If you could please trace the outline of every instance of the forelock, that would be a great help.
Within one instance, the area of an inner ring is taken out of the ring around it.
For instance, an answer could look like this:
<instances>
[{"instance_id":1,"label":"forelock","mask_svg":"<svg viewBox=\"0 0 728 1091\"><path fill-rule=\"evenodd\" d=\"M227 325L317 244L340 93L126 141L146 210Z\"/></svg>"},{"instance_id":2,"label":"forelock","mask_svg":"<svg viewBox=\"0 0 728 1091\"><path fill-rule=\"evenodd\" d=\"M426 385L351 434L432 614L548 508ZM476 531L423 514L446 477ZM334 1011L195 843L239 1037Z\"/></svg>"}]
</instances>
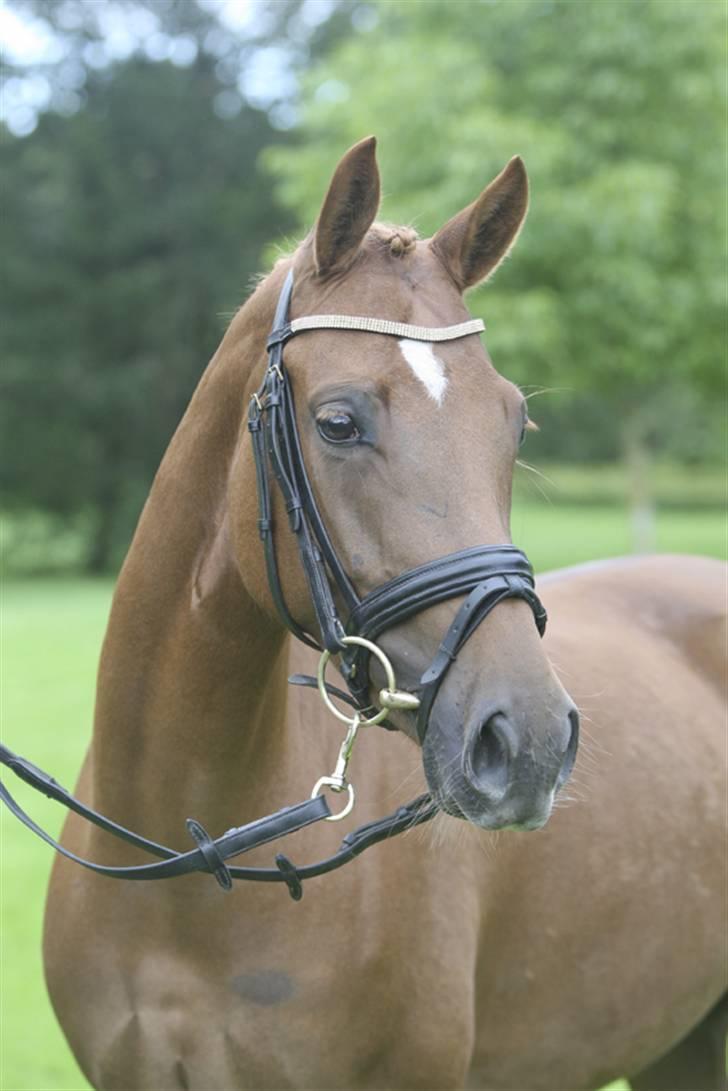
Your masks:
<instances>
[{"instance_id":1,"label":"forelock","mask_svg":"<svg viewBox=\"0 0 728 1091\"><path fill-rule=\"evenodd\" d=\"M380 248L387 249L394 257L402 257L411 253L414 249L419 236L414 228L407 226L400 226L383 223L375 222L368 233L367 241Z\"/></svg>"}]
</instances>

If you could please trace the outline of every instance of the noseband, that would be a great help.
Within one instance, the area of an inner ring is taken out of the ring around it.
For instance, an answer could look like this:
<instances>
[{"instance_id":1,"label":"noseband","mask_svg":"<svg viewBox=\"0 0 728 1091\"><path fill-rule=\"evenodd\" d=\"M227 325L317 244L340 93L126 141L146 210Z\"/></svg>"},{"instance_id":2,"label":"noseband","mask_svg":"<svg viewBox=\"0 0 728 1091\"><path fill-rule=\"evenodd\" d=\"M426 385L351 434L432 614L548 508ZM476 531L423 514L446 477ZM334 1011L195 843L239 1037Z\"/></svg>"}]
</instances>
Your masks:
<instances>
[{"instance_id":1,"label":"noseband","mask_svg":"<svg viewBox=\"0 0 728 1091\"><path fill-rule=\"evenodd\" d=\"M454 340L484 331L484 324L479 319L439 328L420 327L381 319L341 315L310 315L290 321L289 312L294 280L292 269L287 275L277 303L272 330L267 342L268 364L260 389L251 398L248 420L255 458L259 511L258 529L263 543L270 591L281 620L296 637L310 646L340 654L340 667L356 709L369 710L369 671L371 651L363 644L346 644L344 638L354 636L371 640L423 610L452 598L466 596L441 643L433 661L422 676L412 695L418 700L417 733L423 743L437 692L459 651L497 604L507 598L521 598L530 606L540 635L544 632L547 614L535 592L532 567L524 553L510 544L473 546L408 570L360 598L336 552L319 510L303 458L291 384L283 360L283 347L293 337L310 330L350 330L430 342ZM285 603L276 560L268 465L282 493L290 529L295 535L321 638L317 640L296 622ZM341 620L334 585L347 612L345 622Z\"/></svg>"},{"instance_id":2,"label":"noseband","mask_svg":"<svg viewBox=\"0 0 728 1091\"><path fill-rule=\"evenodd\" d=\"M233 880L285 883L295 901L302 897L302 881L339 868L374 844L432 819L439 809L428 795L420 796L391 815L349 832L332 857L298 868L282 853L275 855L276 868L228 866L227 860L321 820L335 821L348 813L355 796L345 774L357 729L361 724L383 722L390 708L417 709L417 732L423 742L440 684L464 644L494 607L505 598L521 598L531 606L539 633L543 634L547 616L534 590L533 572L525 554L511 545L475 546L408 570L360 599L335 550L318 508L303 459L291 386L283 362L283 346L294 336L312 329L344 329L430 342L459 339L485 329L478 319L434 330L380 319L335 315L314 315L288 320L294 275L289 271L281 292L267 346L269 361L261 387L251 400L248 421L255 459L259 510L258 530L263 542L270 590L279 615L289 630L306 644L323 651L318 680L296 675L290 681L318 685L329 708L350 725L333 775L319 779L310 798L212 839L198 821L187 819L187 829L197 848L182 853L127 829L83 803L36 766L0 744L0 762L34 788L106 832L157 858L157 862L123 867L103 865L75 855L35 823L0 781L0 799L21 823L64 856L99 875L130 880L167 879L195 872L210 872L224 890L231 890ZM383 632L438 602L465 596L433 660L413 693L396 692L391 664L374 641ZM296 538L320 633L319 641L298 625L286 606L276 563L269 466L281 491L291 530ZM369 666L372 653L381 661L390 686L379 695L383 708L369 717ZM323 674L327 657L338 653L349 695L325 683ZM349 792L349 806L332 816L322 787ZM330 703L334 693L358 710L350 718ZM346 611L346 623L341 620L334 587Z\"/></svg>"}]
</instances>

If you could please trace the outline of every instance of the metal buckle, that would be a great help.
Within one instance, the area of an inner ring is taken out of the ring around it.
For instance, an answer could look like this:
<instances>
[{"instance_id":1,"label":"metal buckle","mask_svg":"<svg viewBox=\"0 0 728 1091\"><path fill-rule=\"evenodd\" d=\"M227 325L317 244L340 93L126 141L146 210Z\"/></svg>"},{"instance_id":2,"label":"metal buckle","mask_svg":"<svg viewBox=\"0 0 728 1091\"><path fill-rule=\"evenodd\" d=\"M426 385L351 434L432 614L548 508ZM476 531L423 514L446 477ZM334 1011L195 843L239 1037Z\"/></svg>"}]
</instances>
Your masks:
<instances>
[{"instance_id":1,"label":"metal buckle","mask_svg":"<svg viewBox=\"0 0 728 1091\"><path fill-rule=\"evenodd\" d=\"M350 720L348 730L340 748L335 768L331 775L319 778L312 791L312 798L320 794L323 788L329 788L336 793L348 791L348 800L343 810L328 817L326 821L339 821L348 815L354 806L355 796L353 785L347 781L346 774L354 743L361 721L359 715L355 714Z\"/></svg>"}]
</instances>

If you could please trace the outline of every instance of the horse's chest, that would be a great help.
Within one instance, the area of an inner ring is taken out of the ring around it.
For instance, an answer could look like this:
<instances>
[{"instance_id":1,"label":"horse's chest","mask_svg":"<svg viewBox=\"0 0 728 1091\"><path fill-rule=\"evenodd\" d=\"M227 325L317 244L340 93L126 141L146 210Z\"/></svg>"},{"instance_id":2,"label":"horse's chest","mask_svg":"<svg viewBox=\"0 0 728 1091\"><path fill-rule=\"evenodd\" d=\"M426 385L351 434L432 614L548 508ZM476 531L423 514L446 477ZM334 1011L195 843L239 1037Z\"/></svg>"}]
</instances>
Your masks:
<instances>
[{"instance_id":1,"label":"horse's chest","mask_svg":"<svg viewBox=\"0 0 728 1091\"><path fill-rule=\"evenodd\" d=\"M206 1091L261 1091L286 1088L349 1089L353 1091L383 1087L416 1088L433 1085L442 1088L459 1086L466 1072L471 1043L467 1006L451 1007L435 1020L422 1015L428 1009L416 998L413 1013L408 1012L396 974L358 982L355 974L327 967L317 976L294 976L277 969L259 970L231 975L217 987L191 974L184 982L177 969L175 990L164 995L140 994L136 1011L109 1011L102 1025L119 1029L104 1042L98 1041L93 1068L98 1088L145 1088Z\"/></svg>"},{"instance_id":2,"label":"horse's chest","mask_svg":"<svg viewBox=\"0 0 728 1091\"><path fill-rule=\"evenodd\" d=\"M115 965L96 966L93 995L86 993L87 1011L74 1013L83 1030L80 1050L95 1087L216 1091L296 1088L341 1089L461 1087L472 1045L471 975L453 971L454 952L431 932L401 926L394 912L367 918L325 913L325 900L297 906L279 899L277 916L229 911L196 930L194 914L181 932L168 932L169 921L147 919L146 929L131 930L137 941L134 951L110 937L107 949L115 952Z\"/></svg>"}]
</instances>

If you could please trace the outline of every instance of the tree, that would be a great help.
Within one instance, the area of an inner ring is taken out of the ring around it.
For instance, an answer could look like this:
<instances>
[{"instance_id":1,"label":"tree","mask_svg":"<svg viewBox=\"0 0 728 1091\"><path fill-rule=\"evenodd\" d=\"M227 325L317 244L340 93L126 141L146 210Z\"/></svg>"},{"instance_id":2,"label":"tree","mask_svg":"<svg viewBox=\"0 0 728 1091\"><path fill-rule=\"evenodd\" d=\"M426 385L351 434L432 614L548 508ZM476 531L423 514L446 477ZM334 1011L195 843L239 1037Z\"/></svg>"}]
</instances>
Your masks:
<instances>
[{"instance_id":1,"label":"tree","mask_svg":"<svg viewBox=\"0 0 728 1091\"><path fill-rule=\"evenodd\" d=\"M208 0L7 0L5 8L26 41L30 37L36 46L14 51L11 31L0 73L0 115L9 120L12 131L25 135L34 129L38 115L48 110L68 116L76 112L86 100L88 82L94 74L130 60L167 61L185 68L201 57L219 85L215 105L221 117L235 116L245 104L267 110L273 123L283 130L292 124L297 87L296 73L351 30L352 5L335 0L320 0L313 4L300 0L255 0L234 6Z\"/></svg>"},{"instance_id":2,"label":"tree","mask_svg":"<svg viewBox=\"0 0 728 1091\"><path fill-rule=\"evenodd\" d=\"M108 567L125 546L159 458L204 365L260 263L263 246L292 223L256 167L259 150L270 141L287 142L297 88L296 71L350 30L348 5L311 5L302 0L258 0L243 25L239 12L205 0L8 0L6 10L38 48L14 52L12 37L0 76L0 112L8 126L0 152L6 178L0 236L4 245L0 341L4 354L0 485L5 508L38 508L79 525L88 538L88 566L95 571Z\"/></svg>"},{"instance_id":3,"label":"tree","mask_svg":"<svg viewBox=\"0 0 728 1091\"><path fill-rule=\"evenodd\" d=\"M0 439L1 485L6 506L36 507L66 515L88 512L93 526L88 552L88 569L103 571L127 540L164 448L227 321L245 295L250 275L257 269L262 246L282 224L267 182L256 171L256 157L272 135L266 114L248 107L225 120L213 108L219 88L212 59L201 55L187 68L135 59L89 77L86 105L68 118L45 113L32 136L5 139L0 154L7 184L0 235L7 260L2 263L0 338L4 362Z\"/></svg>"},{"instance_id":4,"label":"tree","mask_svg":"<svg viewBox=\"0 0 728 1091\"><path fill-rule=\"evenodd\" d=\"M298 142L266 153L281 198L305 224L315 216L324 175L344 147L371 131L379 136L387 196L384 212L393 221L412 216L425 235L472 198L515 151L524 156L532 181L533 207L515 259L500 271L493 286L471 296L472 310L490 318L489 346L509 375L525 384L570 386L575 407L590 393L631 472L636 545L649 545L648 464L651 450L675 448L676 438L669 422L682 419L693 427L713 413L723 387L724 225L725 67L725 9L706 0L639 0L585 4L498 0L422 0L416 5L387 0L374 6L369 28L345 40L308 74Z\"/></svg>"}]
</instances>

